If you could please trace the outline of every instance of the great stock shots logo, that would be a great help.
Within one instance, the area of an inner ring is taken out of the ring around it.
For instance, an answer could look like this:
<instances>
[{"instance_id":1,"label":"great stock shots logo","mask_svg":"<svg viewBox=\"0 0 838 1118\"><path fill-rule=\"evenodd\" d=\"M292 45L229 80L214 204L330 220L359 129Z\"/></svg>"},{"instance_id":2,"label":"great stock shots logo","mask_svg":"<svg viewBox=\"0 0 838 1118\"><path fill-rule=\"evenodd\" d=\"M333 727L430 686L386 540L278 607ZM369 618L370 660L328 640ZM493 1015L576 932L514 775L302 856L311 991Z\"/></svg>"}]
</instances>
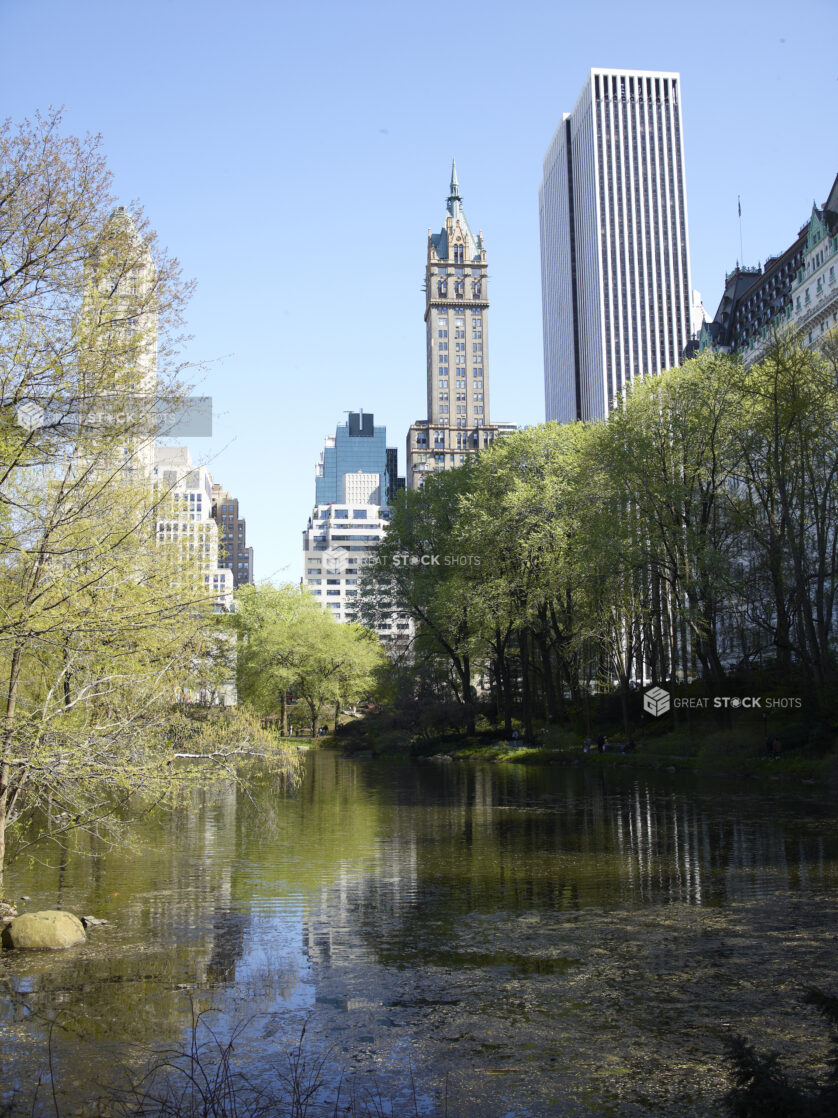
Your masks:
<instances>
[{"instance_id":1,"label":"great stock shots logo","mask_svg":"<svg viewBox=\"0 0 838 1118\"><path fill-rule=\"evenodd\" d=\"M668 712L670 708L670 697L669 693L658 686L652 688L644 694L643 701L643 707L646 712L656 717L664 714Z\"/></svg>"}]
</instances>

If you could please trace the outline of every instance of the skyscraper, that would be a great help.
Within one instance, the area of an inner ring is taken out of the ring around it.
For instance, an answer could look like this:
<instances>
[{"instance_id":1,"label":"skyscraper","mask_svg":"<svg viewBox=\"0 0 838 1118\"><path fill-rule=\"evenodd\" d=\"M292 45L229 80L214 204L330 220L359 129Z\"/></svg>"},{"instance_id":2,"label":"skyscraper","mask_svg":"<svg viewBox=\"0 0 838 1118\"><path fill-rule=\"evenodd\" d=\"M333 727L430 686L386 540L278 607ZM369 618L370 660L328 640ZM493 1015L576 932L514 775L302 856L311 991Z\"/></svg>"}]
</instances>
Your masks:
<instances>
[{"instance_id":1,"label":"skyscraper","mask_svg":"<svg viewBox=\"0 0 838 1118\"><path fill-rule=\"evenodd\" d=\"M602 419L630 381L679 364L691 334L691 292L679 77L677 73L592 69L572 112L564 115L546 154L539 193L546 415L548 420Z\"/></svg>"},{"instance_id":2,"label":"skyscraper","mask_svg":"<svg viewBox=\"0 0 838 1118\"><path fill-rule=\"evenodd\" d=\"M466 454L489 444L498 430L490 421L489 389L487 260L482 231L475 236L465 218L455 167L453 163L444 224L440 233L428 233L425 282L426 300L427 419L412 423L407 436L407 488L419 488L426 474L441 469L450 469L464 462Z\"/></svg>"},{"instance_id":3,"label":"skyscraper","mask_svg":"<svg viewBox=\"0 0 838 1118\"><path fill-rule=\"evenodd\" d=\"M334 436L326 436L325 446L316 469L315 490L315 502L317 506L358 499L345 493L345 475L359 473L376 476L375 493L364 497L382 505L387 503L386 493L388 486L388 461L386 443L386 427L374 425L374 414L360 411L348 413L347 423L337 426Z\"/></svg>"},{"instance_id":4,"label":"skyscraper","mask_svg":"<svg viewBox=\"0 0 838 1118\"><path fill-rule=\"evenodd\" d=\"M315 474L315 506L303 534L304 585L339 622L354 620L359 581L365 566L374 559L376 548L385 535L390 514L389 503L391 497L404 483L397 476L397 452L386 446L386 427L375 427L373 414L360 411L349 413L347 423L338 426L334 435L328 435ZM378 626L379 635L399 636L410 629L402 617L391 616Z\"/></svg>"}]
</instances>

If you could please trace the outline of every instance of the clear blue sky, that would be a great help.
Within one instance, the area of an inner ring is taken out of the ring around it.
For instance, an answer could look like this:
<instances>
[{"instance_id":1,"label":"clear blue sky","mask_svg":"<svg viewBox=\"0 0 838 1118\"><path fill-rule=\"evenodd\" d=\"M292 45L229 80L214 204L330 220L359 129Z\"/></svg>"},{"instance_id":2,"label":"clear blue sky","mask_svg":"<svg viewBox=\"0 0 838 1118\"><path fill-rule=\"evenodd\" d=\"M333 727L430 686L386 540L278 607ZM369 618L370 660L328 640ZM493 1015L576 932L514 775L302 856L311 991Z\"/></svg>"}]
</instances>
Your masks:
<instances>
[{"instance_id":1,"label":"clear blue sky","mask_svg":"<svg viewBox=\"0 0 838 1118\"><path fill-rule=\"evenodd\" d=\"M153 0L132 4L86 0L0 0L3 112L16 121L50 105L66 105L69 132L101 132L120 200L140 199L164 243L199 285L189 313L192 358L216 360L200 390L215 397L215 438L191 442L194 455L208 457L214 477L240 497L258 578L298 579L302 530L314 499L313 469L325 436L353 409L373 410L403 462L407 426L425 414L424 272L427 230L441 227L452 156L456 156L465 212L473 228L484 231L490 270L490 357L493 417L530 425L544 419L537 191L544 153L563 111L571 110L590 66L673 70L681 73L693 285L713 314L725 277L740 255L736 195L742 195L744 261L753 264L785 248L838 173L838 62L833 48L838 22L835 0L711 0L704 4L530 2L316 3Z\"/></svg>"}]
</instances>

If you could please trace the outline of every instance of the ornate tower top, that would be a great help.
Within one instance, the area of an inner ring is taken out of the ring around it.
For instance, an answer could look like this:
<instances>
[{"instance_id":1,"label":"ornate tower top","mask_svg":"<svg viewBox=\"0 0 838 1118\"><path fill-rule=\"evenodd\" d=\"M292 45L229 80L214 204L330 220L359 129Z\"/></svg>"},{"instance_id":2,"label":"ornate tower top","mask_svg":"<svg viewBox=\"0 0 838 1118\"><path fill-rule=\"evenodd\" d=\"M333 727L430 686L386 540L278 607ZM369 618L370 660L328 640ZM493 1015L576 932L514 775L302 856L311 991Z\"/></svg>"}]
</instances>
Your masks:
<instances>
[{"instance_id":1,"label":"ornate tower top","mask_svg":"<svg viewBox=\"0 0 838 1118\"><path fill-rule=\"evenodd\" d=\"M485 252L481 233L476 236L472 233L463 210L456 169L456 161L452 160L451 178L446 208L446 216L444 226L439 234L429 234L428 261L446 261L460 263L485 264ZM465 258L461 256L460 245Z\"/></svg>"}]
</instances>

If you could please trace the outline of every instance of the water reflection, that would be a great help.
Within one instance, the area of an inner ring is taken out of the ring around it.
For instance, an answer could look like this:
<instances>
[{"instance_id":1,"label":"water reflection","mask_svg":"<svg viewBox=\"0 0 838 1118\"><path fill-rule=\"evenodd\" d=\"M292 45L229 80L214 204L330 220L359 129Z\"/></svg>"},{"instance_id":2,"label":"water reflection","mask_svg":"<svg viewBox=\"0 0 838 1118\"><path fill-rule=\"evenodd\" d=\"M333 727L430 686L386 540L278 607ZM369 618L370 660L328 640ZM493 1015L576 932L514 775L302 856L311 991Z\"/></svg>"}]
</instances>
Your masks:
<instances>
[{"instance_id":1,"label":"water reflection","mask_svg":"<svg viewBox=\"0 0 838 1118\"><path fill-rule=\"evenodd\" d=\"M246 796L232 784L201 794L177 815L145 820L129 849L83 848L52 864L15 868L12 892L32 895L32 908L62 905L112 921L67 956L1 956L0 1070L7 1092L28 1082L44 1064L44 1036L52 1018L67 1026L58 1043L67 1094L78 1099L76 1069L89 1067L92 1044L105 1080L119 1056L138 1069L149 1046L184 1042L194 1013L213 1007L220 1033L252 1021L238 1056L269 1077L308 1020L309 1042L331 1053L332 1083L354 1068L397 1098L414 1068L424 1111L434 1113L447 1092L450 1114L587 1114L626 1104L637 1113L712 1114L723 1086L718 1022L729 1019L760 1041L796 1047L802 1062L818 1059L818 1029L796 1011L795 988L832 980L838 844L832 806L818 799L690 789L672 780L638 779L630 772L508 766L349 762L326 753L310 755L305 783L294 797L279 796L267 782Z\"/></svg>"}]
</instances>

